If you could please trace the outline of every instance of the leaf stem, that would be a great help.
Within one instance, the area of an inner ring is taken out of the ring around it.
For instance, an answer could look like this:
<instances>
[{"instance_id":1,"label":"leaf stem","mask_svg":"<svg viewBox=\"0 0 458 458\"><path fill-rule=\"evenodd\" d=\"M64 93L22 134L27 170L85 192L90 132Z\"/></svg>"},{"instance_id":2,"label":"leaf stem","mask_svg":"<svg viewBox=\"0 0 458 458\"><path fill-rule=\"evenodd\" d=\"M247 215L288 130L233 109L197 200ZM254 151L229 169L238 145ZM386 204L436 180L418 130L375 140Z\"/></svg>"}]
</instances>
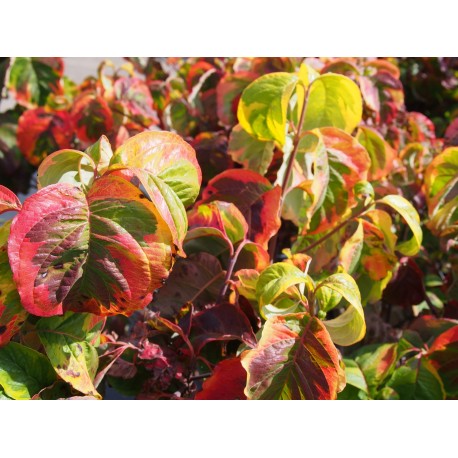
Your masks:
<instances>
[{"instance_id":1,"label":"leaf stem","mask_svg":"<svg viewBox=\"0 0 458 458\"><path fill-rule=\"evenodd\" d=\"M231 279L236 262L241 251L247 242L247 240L243 240L239 245L231 258L226 274L224 282L219 295L217 299L216 304L220 304L224 298L226 294L229 284L230 279Z\"/></svg>"},{"instance_id":2,"label":"leaf stem","mask_svg":"<svg viewBox=\"0 0 458 458\"><path fill-rule=\"evenodd\" d=\"M281 201L279 211L281 217L284 196L285 195L289 180L297 153L298 151L301 134L302 127L304 122L306 109L308 101L310 88L313 83L307 88L298 124L297 129L294 136L293 143L293 149L290 155L285 173L283 178L282 185ZM276 253L278 237L278 231L271 240L269 246L269 258L273 261Z\"/></svg>"}]
</instances>

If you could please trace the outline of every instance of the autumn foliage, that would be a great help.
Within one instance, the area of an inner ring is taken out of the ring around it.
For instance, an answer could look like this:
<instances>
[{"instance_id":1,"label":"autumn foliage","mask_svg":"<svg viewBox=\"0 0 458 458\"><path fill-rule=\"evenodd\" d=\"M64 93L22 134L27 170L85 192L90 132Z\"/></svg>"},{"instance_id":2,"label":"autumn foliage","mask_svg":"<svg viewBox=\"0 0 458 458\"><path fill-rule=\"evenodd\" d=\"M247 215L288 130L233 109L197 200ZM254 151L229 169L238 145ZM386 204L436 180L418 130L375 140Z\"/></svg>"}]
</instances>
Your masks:
<instances>
[{"instance_id":1,"label":"autumn foliage","mask_svg":"<svg viewBox=\"0 0 458 458\"><path fill-rule=\"evenodd\" d=\"M0 59L7 76L0 83L16 102L16 107L0 114L0 213L6 213L0 229L0 399L136 398L143 399L455 399L458 395L458 145L456 133L458 63L452 59L439 59L438 74L415 79L414 69L436 59L298 58L128 58L121 68L102 61L97 74L77 85L66 76L62 58L33 58ZM444 113L419 96L428 77L443 79ZM408 110L412 104L424 112Z\"/></svg>"}]
</instances>

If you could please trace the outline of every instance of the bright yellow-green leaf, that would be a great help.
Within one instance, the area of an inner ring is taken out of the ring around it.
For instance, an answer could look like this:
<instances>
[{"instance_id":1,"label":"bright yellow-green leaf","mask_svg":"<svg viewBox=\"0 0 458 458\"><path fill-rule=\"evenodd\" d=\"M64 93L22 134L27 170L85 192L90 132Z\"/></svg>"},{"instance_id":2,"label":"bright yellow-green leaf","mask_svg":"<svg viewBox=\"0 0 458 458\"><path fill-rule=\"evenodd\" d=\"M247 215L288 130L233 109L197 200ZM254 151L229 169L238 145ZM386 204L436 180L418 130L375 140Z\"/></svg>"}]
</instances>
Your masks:
<instances>
[{"instance_id":1,"label":"bright yellow-green leaf","mask_svg":"<svg viewBox=\"0 0 458 458\"><path fill-rule=\"evenodd\" d=\"M366 327L363 308L361 302L361 296L357 285L353 278L347 274L343 273L337 273L327 278L317 286L317 290L323 287L329 288L340 294L350 304L343 314L331 320L323 321L334 343L344 346L351 345L361 340L364 336L366 331Z\"/></svg>"},{"instance_id":2,"label":"bright yellow-green leaf","mask_svg":"<svg viewBox=\"0 0 458 458\"><path fill-rule=\"evenodd\" d=\"M331 73L327 73L319 77L310 85L303 129L308 130L321 127L336 127L341 129L350 134L360 122L362 117L362 100L361 93L357 85L352 80L345 76Z\"/></svg>"},{"instance_id":3,"label":"bright yellow-green leaf","mask_svg":"<svg viewBox=\"0 0 458 458\"><path fill-rule=\"evenodd\" d=\"M406 256L413 256L418 253L422 243L423 234L420 225L420 219L418 213L409 201L398 195L388 195L377 201L378 204L384 204L389 206L398 212L402 216L409 226L413 234L412 238L406 241L400 243L396 246L396 250Z\"/></svg>"},{"instance_id":4,"label":"bright yellow-green leaf","mask_svg":"<svg viewBox=\"0 0 458 458\"><path fill-rule=\"evenodd\" d=\"M246 87L239 102L237 115L240 125L250 134L260 140L267 141L276 141L280 146L284 146L287 127L287 113L289 101L299 79L298 75L292 73L278 72L268 74L260 77Z\"/></svg>"}]
</instances>

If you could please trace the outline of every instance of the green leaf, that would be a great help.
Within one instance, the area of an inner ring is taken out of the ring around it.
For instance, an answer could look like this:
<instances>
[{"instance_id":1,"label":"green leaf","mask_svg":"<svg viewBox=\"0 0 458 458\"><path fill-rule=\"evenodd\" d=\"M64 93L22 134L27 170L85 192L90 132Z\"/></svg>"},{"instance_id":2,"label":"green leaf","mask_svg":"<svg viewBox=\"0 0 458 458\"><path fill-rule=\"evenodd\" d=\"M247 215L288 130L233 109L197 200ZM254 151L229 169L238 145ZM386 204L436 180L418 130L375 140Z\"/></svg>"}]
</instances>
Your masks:
<instances>
[{"instance_id":1,"label":"green leaf","mask_svg":"<svg viewBox=\"0 0 458 458\"><path fill-rule=\"evenodd\" d=\"M18 103L27 107L41 106L45 105L48 95L54 92L59 92L60 86L60 79L63 74L63 62L62 58L50 57L16 57L11 65L8 86L15 96Z\"/></svg>"},{"instance_id":2,"label":"green leaf","mask_svg":"<svg viewBox=\"0 0 458 458\"><path fill-rule=\"evenodd\" d=\"M418 253L422 243L423 235L420 225L420 219L418 213L409 201L398 195L389 195L377 200L376 204L384 204L389 206L395 210L405 219L413 234L412 239L399 243L395 249L405 256L413 256Z\"/></svg>"},{"instance_id":3,"label":"green leaf","mask_svg":"<svg viewBox=\"0 0 458 458\"><path fill-rule=\"evenodd\" d=\"M340 294L349 303L349 307L345 311L345 312L336 318L324 322L324 323L334 342L339 345L351 345L361 340L364 336L366 331L366 327L363 308L361 302L361 296L357 285L354 279L346 273L338 273L332 275L317 285L316 290L325 287L333 290Z\"/></svg>"},{"instance_id":4,"label":"green leaf","mask_svg":"<svg viewBox=\"0 0 458 458\"><path fill-rule=\"evenodd\" d=\"M94 177L96 166L93 160L85 153L75 150L60 150L46 157L40 165L38 172L37 180L39 189L53 184L62 183L67 183L75 186L79 186L85 189L92 184Z\"/></svg>"},{"instance_id":5,"label":"green leaf","mask_svg":"<svg viewBox=\"0 0 458 458\"><path fill-rule=\"evenodd\" d=\"M359 365L356 361L349 359L343 359L345 366L345 372L347 385L351 385L357 388L367 394L369 393L368 386L364 373Z\"/></svg>"},{"instance_id":6,"label":"green leaf","mask_svg":"<svg viewBox=\"0 0 458 458\"><path fill-rule=\"evenodd\" d=\"M93 382L98 366L98 354L93 344L97 342L105 319L89 314L76 314L68 311L64 316L40 319L36 325L39 337L52 364L58 375L64 380L69 383L77 390L85 394L100 397L95 388Z\"/></svg>"},{"instance_id":7,"label":"green leaf","mask_svg":"<svg viewBox=\"0 0 458 458\"><path fill-rule=\"evenodd\" d=\"M0 385L3 389L6 395L17 400L25 400L30 398L44 388L52 384L57 378L53 368L48 359L42 354L32 349L11 341L10 343L0 349Z\"/></svg>"},{"instance_id":8,"label":"green leaf","mask_svg":"<svg viewBox=\"0 0 458 458\"><path fill-rule=\"evenodd\" d=\"M26 319L28 314L21 304L20 297L13 279L13 275L10 266L7 251L7 243L10 230L10 220L0 227L0 347L8 343L13 336L17 333Z\"/></svg>"},{"instance_id":9,"label":"green leaf","mask_svg":"<svg viewBox=\"0 0 458 458\"><path fill-rule=\"evenodd\" d=\"M270 141L261 141L249 134L239 124L234 127L229 138L228 153L232 158L236 162L243 165L245 169L252 170L262 175L265 175L272 160L274 153L274 142Z\"/></svg>"},{"instance_id":10,"label":"green leaf","mask_svg":"<svg viewBox=\"0 0 458 458\"><path fill-rule=\"evenodd\" d=\"M259 140L266 141L275 141L281 146L285 144L287 125L287 113L289 101L299 79L297 75L292 73L277 72L264 75L257 79L244 89L238 107L237 115L241 127Z\"/></svg>"},{"instance_id":11,"label":"green leaf","mask_svg":"<svg viewBox=\"0 0 458 458\"><path fill-rule=\"evenodd\" d=\"M364 239L364 233L362 221L358 220L357 223L357 227L354 233L346 240L341 249L338 256L339 264L344 268L347 273L352 274L358 264L362 252Z\"/></svg>"},{"instance_id":12,"label":"green leaf","mask_svg":"<svg viewBox=\"0 0 458 458\"><path fill-rule=\"evenodd\" d=\"M394 390L402 400L438 400L445 399L445 393L442 381L436 370L429 361L422 357L420 358L414 357L407 361L405 365L400 367L394 371L392 376L387 385Z\"/></svg>"},{"instance_id":13,"label":"green leaf","mask_svg":"<svg viewBox=\"0 0 458 458\"><path fill-rule=\"evenodd\" d=\"M326 127L336 127L341 129L350 134L360 122L362 117L362 100L361 93L357 85L350 79L342 75L327 73L316 78L309 87L309 91L304 123L303 130L311 130L315 128Z\"/></svg>"},{"instance_id":14,"label":"green leaf","mask_svg":"<svg viewBox=\"0 0 458 458\"><path fill-rule=\"evenodd\" d=\"M339 356L324 325L318 319L307 314L292 314L269 318L265 323L260 341L255 349L243 352L241 356L242 366L246 369L248 375L245 393L249 399L335 399L341 386L341 381L344 376L339 364Z\"/></svg>"},{"instance_id":15,"label":"green leaf","mask_svg":"<svg viewBox=\"0 0 458 458\"><path fill-rule=\"evenodd\" d=\"M279 296L292 286L299 284L305 284L309 282L307 275L293 265L285 262L280 262L271 265L262 272L256 284L256 295L261 309L264 305L273 304Z\"/></svg>"}]
</instances>

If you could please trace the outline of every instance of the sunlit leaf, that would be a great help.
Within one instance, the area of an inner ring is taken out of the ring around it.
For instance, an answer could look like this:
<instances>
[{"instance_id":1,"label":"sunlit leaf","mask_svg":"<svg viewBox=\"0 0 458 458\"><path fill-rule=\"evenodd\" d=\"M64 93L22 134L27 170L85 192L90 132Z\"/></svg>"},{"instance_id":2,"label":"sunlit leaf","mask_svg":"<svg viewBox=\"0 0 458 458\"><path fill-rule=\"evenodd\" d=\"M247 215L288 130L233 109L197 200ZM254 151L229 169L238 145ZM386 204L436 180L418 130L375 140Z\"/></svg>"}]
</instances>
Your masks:
<instances>
[{"instance_id":1,"label":"sunlit leaf","mask_svg":"<svg viewBox=\"0 0 458 458\"><path fill-rule=\"evenodd\" d=\"M272 160L274 153L274 142L270 141L264 141L260 140L247 133L239 124L234 127L231 133L229 140L228 151L234 161L243 165L245 169L252 170L261 174L261 175L265 175Z\"/></svg>"},{"instance_id":2,"label":"sunlit leaf","mask_svg":"<svg viewBox=\"0 0 458 458\"><path fill-rule=\"evenodd\" d=\"M240 362L240 358L236 357L220 361L215 367L212 375L203 382L202 390L197 393L195 397L196 400L239 400L246 399L244 392L247 374Z\"/></svg>"},{"instance_id":3,"label":"sunlit leaf","mask_svg":"<svg viewBox=\"0 0 458 458\"><path fill-rule=\"evenodd\" d=\"M336 318L324 321L324 324L330 334L333 341L337 344L345 346L353 344L361 340L364 336L366 331L366 327L363 308L361 302L361 296L357 285L354 279L346 273L337 273L328 277L317 285L316 290L324 287L333 290L342 296L349 304L345 312Z\"/></svg>"},{"instance_id":4,"label":"sunlit leaf","mask_svg":"<svg viewBox=\"0 0 458 458\"><path fill-rule=\"evenodd\" d=\"M56 374L49 360L42 354L32 349L11 341L10 343L0 349L0 386L8 397L18 400L27 400L44 388L52 384L57 379Z\"/></svg>"},{"instance_id":5,"label":"sunlit leaf","mask_svg":"<svg viewBox=\"0 0 458 458\"><path fill-rule=\"evenodd\" d=\"M10 262L23 306L30 312L39 316L49 316L61 314L66 310L83 311L104 315L119 313L129 314L136 310L144 307L150 302L153 290L161 287L173 263L174 250L170 231L154 205L133 185L120 177L105 176L96 181L86 196L80 189L64 183L45 187L26 200L21 211L13 221L8 249Z\"/></svg>"},{"instance_id":6,"label":"sunlit leaf","mask_svg":"<svg viewBox=\"0 0 458 458\"><path fill-rule=\"evenodd\" d=\"M396 250L407 256L414 256L419 250L422 244L423 234L420 225L420 219L418 213L409 201L398 195L388 195L377 201L376 203L388 205L399 213L409 226L413 234L412 238L406 241L400 243L396 246Z\"/></svg>"},{"instance_id":7,"label":"sunlit leaf","mask_svg":"<svg viewBox=\"0 0 458 458\"><path fill-rule=\"evenodd\" d=\"M50 360L58 375L76 389L84 394L100 397L95 388L93 382L98 366L98 353L93 345L97 340L105 319L89 314L77 314L68 311L63 317L42 318L36 325L39 337Z\"/></svg>"},{"instance_id":8,"label":"sunlit leaf","mask_svg":"<svg viewBox=\"0 0 458 458\"><path fill-rule=\"evenodd\" d=\"M287 111L289 101L299 79L296 74L279 72L262 76L250 84L243 92L239 103L237 112L238 120L242 128L255 137L260 140L267 141L276 141L280 146L284 146L287 127Z\"/></svg>"},{"instance_id":9,"label":"sunlit leaf","mask_svg":"<svg viewBox=\"0 0 458 458\"><path fill-rule=\"evenodd\" d=\"M19 211L21 207L21 204L18 198L14 193L4 186L0 185L0 214L9 211Z\"/></svg>"},{"instance_id":10,"label":"sunlit leaf","mask_svg":"<svg viewBox=\"0 0 458 458\"><path fill-rule=\"evenodd\" d=\"M271 317L265 323L260 341L255 349L243 352L241 357L242 365L248 373L248 377L245 393L249 399L335 399L339 388L339 381L342 376L338 354L324 325L315 317L303 313Z\"/></svg>"}]
</instances>

